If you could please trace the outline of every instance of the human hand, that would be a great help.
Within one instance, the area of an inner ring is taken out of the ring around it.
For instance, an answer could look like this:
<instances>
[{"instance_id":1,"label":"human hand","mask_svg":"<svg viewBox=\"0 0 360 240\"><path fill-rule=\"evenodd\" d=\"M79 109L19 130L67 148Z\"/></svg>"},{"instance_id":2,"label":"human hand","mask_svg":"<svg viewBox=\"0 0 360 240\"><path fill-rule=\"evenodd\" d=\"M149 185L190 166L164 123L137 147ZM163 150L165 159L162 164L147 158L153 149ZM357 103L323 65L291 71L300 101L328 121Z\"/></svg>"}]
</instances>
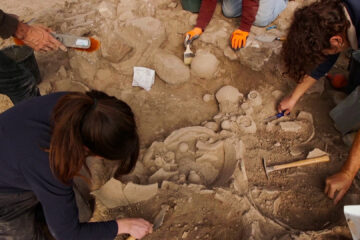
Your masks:
<instances>
[{"instance_id":1,"label":"human hand","mask_svg":"<svg viewBox=\"0 0 360 240\"><path fill-rule=\"evenodd\" d=\"M285 111L284 114L288 116L294 107L297 101L291 97L285 97L278 105L277 109L279 113Z\"/></svg>"},{"instance_id":2,"label":"human hand","mask_svg":"<svg viewBox=\"0 0 360 240\"><path fill-rule=\"evenodd\" d=\"M231 35L230 39L232 48L235 50L239 50L241 48L245 47L247 38L249 34L249 32L243 31L239 29L236 29Z\"/></svg>"},{"instance_id":3,"label":"human hand","mask_svg":"<svg viewBox=\"0 0 360 240\"><path fill-rule=\"evenodd\" d=\"M337 204L343 197L351 186L353 179L350 174L344 171L341 171L327 178L326 181L325 193L330 199L334 199L334 204ZM336 193L336 198L335 196Z\"/></svg>"},{"instance_id":4,"label":"human hand","mask_svg":"<svg viewBox=\"0 0 360 240\"><path fill-rule=\"evenodd\" d=\"M192 41L198 38L199 38L199 37L202 33L203 32L201 28L197 27L193 28L190 32L189 30L185 35L186 39L185 37L184 45L186 46L188 44L192 43Z\"/></svg>"},{"instance_id":5,"label":"human hand","mask_svg":"<svg viewBox=\"0 0 360 240\"><path fill-rule=\"evenodd\" d=\"M51 34L51 29L39 25L35 26L28 25L23 23L19 22L17 30L14 36L19 39L23 41L25 45L27 45L32 48L36 51L47 51L60 49L64 51L67 51L66 47L60 42L54 38Z\"/></svg>"},{"instance_id":6,"label":"human hand","mask_svg":"<svg viewBox=\"0 0 360 240\"><path fill-rule=\"evenodd\" d=\"M139 218L125 218L123 219L119 219L117 220L118 228L118 235L121 234L125 234L125 233L129 234L137 239L141 239L142 238L153 231L153 225L147 221L143 219Z\"/></svg>"}]
</instances>

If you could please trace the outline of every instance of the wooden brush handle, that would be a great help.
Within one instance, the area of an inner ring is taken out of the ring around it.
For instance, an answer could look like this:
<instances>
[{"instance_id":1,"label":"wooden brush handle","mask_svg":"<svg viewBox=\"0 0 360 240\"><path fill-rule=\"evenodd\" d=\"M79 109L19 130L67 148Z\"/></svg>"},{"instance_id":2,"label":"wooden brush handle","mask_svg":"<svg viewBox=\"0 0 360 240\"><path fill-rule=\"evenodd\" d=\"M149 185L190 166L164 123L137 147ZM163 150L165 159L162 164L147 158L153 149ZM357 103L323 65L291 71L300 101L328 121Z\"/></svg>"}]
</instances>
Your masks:
<instances>
[{"instance_id":1,"label":"wooden brush handle","mask_svg":"<svg viewBox=\"0 0 360 240\"><path fill-rule=\"evenodd\" d=\"M130 236L125 240L136 240L136 238L132 236Z\"/></svg>"},{"instance_id":2,"label":"wooden brush handle","mask_svg":"<svg viewBox=\"0 0 360 240\"><path fill-rule=\"evenodd\" d=\"M303 166L312 164L317 163L326 162L330 161L330 159L328 155L324 155L324 156L312 158L304 160L296 161L291 163L276 165L273 166L274 170L277 170L289 168Z\"/></svg>"}]
</instances>

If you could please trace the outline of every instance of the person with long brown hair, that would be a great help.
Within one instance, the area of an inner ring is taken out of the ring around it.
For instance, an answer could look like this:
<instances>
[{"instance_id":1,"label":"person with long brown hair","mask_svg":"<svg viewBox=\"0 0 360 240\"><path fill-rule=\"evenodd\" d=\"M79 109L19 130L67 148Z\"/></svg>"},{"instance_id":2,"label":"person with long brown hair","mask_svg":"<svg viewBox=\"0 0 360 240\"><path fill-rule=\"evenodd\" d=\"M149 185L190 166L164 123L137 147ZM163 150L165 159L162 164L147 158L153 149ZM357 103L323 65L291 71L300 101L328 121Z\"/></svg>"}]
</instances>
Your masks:
<instances>
[{"instance_id":1,"label":"person with long brown hair","mask_svg":"<svg viewBox=\"0 0 360 240\"><path fill-rule=\"evenodd\" d=\"M124 102L99 91L91 91L86 93L72 92L62 92L34 98L23 102L0 114L0 239L48 239L42 231L37 231L38 223L36 219L43 214L50 233L55 239L63 240L78 239L113 239L119 234L127 233L139 239L152 231L152 225L144 219L118 219L113 221L103 222L80 223L73 188L73 180L75 176L79 176L80 169L87 168L85 160L89 155L119 161L118 174L128 174L134 167L139 155L139 140L134 115L130 107Z\"/></svg>"},{"instance_id":2,"label":"person with long brown hair","mask_svg":"<svg viewBox=\"0 0 360 240\"><path fill-rule=\"evenodd\" d=\"M289 76L298 82L297 86L290 95L282 100L278 106L278 111L288 114L291 112L297 102L310 87L330 70L336 61L340 53L350 47L356 51L360 45L360 1L356 0L321 0L313 3L300 9L296 10L286 40L283 45L282 54L286 69ZM351 186L352 181L360 168L360 132L358 132L348 158L341 171L331 177L327 178L325 192L333 200L335 204L339 202ZM349 85L348 93L360 84L360 76L355 76L355 81Z\"/></svg>"}]
</instances>

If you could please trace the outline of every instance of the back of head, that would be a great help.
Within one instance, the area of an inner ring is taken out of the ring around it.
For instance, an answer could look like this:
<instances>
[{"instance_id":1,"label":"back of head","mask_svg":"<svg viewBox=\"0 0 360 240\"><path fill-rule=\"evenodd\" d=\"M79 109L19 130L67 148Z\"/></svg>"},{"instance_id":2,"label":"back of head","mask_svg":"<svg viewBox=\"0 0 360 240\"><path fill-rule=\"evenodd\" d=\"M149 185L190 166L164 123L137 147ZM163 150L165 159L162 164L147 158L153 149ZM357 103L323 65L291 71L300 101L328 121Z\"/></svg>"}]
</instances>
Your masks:
<instances>
[{"instance_id":1,"label":"back of head","mask_svg":"<svg viewBox=\"0 0 360 240\"><path fill-rule=\"evenodd\" d=\"M320 0L295 11L292 23L289 30L286 41L284 42L282 50L282 56L286 66L288 75L298 81L300 81L304 75L312 71L326 57L323 53L323 49L330 49L330 39L332 36L339 35L345 36L347 30L350 24L346 17L344 10L344 7L340 0Z\"/></svg>"},{"instance_id":2,"label":"back of head","mask_svg":"<svg viewBox=\"0 0 360 240\"><path fill-rule=\"evenodd\" d=\"M124 102L99 91L91 91L86 93L79 93L75 92L67 94L60 99L56 105L52 113L53 129L50 146L50 165L55 175L64 183L69 183L73 177L77 175L81 168L85 163L85 159L87 155L97 155L110 160L120 160L119 168L117 173L122 174L127 174L132 170L136 163L139 152L139 140L134 115L130 107Z\"/></svg>"}]
</instances>

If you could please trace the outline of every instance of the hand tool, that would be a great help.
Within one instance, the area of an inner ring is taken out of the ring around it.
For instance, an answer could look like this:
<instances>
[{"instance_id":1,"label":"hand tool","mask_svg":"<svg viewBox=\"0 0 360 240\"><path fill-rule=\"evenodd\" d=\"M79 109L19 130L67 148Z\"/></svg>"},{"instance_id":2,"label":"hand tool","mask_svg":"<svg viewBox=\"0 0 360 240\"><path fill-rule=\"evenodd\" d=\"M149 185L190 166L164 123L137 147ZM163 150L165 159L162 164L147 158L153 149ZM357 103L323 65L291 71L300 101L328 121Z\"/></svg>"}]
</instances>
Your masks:
<instances>
[{"instance_id":1,"label":"hand tool","mask_svg":"<svg viewBox=\"0 0 360 240\"><path fill-rule=\"evenodd\" d=\"M326 162L330 161L330 159L328 155L325 155L323 156L301 160L289 163L276 165L271 166L267 166L264 158L262 159L263 161L263 165L266 175L267 179L269 179L269 175L268 174L274 171L290 168L308 165L316 163Z\"/></svg>"},{"instance_id":2,"label":"hand tool","mask_svg":"<svg viewBox=\"0 0 360 240\"><path fill-rule=\"evenodd\" d=\"M256 35L255 39L262 42L273 42L275 40L280 41L284 41L287 39L284 37L278 37L274 35L266 34L262 34L257 36Z\"/></svg>"},{"instance_id":3,"label":"hand tool","mask_svg":"<svg viewBox=\"0 0 360 240\"><path fill-rule=\"evenodd\" d=\"M266 31L277 28L277 25L273 25L268 27L267 26Z\"/></svg>"},{"instance_id":4,"label":"hand tool","mask_svg":"<svg viewBox=\"0 0 360 240\"><path fill-rule=\"evenodd\" d=\"M155 216L153 224L153 229L154 231L158 229L163 224L164 218L166 214L170 207L168 206L170 205L163 205L162 204L161 209L157 215ZM132 236L131 236L126 239L127 240L136 240L136 238Z\"/></svg>"},{"instance_id":5,"label":"hand tool","mask_svg":"<svg viewBox=\"0 0 360 240\"><path fill-rule=\"evenodd\" d=\"M100 42L97 40L93 38L75 36L73 35L63 34L51 33L52 36L60 42L66 47L74 48L74 49L83 51L92 52L98 50L100 46ZM23 41L16 38L14 38L14 40L15 44L20 45L24 45Z\"/></svg>"},{"instance_id":6,"label":"hand tool","mask_svg":"<svg viewBox=\"0 0 360 240\"><path fill-rule=\"evenodd\" d=\"M187 35L185 41L186 45L185 43L186 49L184 53L184 64L186 65L190 65L194 56L195 56L193 52L191 51L190 46L191 43L188 41L189 37L189 35Z\"/></svg>"},{"instance_id":7,"label":"hand tool","mask_svg":"<svg viewBox=\"0 0 360 240\"><path fill-rule=\"evenodd\" d=\"M264 121L265 123L270 122L279 118L283 117L285 115L285 111L280 112L282 113L277 113L276 115L268 117L269 118L264 119Z\"/></svg>"}]
</instances>

